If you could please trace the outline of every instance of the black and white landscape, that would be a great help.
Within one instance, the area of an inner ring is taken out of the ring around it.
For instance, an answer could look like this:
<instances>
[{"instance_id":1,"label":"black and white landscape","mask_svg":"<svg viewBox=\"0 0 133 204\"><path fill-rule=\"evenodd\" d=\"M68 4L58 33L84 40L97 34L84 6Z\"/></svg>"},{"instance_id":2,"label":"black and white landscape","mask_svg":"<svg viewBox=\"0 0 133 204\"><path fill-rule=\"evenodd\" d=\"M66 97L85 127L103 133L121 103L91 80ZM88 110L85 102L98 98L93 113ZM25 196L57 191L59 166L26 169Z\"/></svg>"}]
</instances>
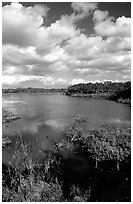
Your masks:
<instances>
[{"instance_id":1,"label":"black and white landscape","mask_svg":"<svg viewBox=\"0 0 133 204\"><path fill-rule=\"evenodd\" d=\"M131 202L131 2L68 2L3 2L2 5L2 187L2 198L3 202Z\"/></svg>"}]
</instances>

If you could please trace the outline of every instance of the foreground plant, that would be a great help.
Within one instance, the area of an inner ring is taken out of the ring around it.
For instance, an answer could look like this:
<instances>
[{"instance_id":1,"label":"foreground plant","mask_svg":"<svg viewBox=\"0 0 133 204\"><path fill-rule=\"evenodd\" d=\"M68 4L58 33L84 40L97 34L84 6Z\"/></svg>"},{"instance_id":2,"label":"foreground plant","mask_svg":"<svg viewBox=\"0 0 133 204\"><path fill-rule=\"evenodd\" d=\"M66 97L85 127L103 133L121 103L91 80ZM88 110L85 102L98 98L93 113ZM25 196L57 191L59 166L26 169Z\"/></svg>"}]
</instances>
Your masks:
<instances>
[{"instance_id":1,"label":"foreground plant","mask_svg":"<svg viewBox=\"0 0 133 204\"><path fill-rule=\"evenodd\" d=\"M75 119L73 127L68 130L66 134L68 141L69 141L75 145L78 149L78 151L81 151L86 153L90 159L95 160L95 168L98 168L98 163L100 163L104 161L116 161L116 166L119 171L119 163L123 161L126 161L131 159L131 128L123 129L117 128L112 126L106 125L101 126L94 130L90 130L84 131L80 128L76 128L76 120Z\"/></svg>"},{"instance_id":2,"label":"foreground plant","mask_svg":"<svg viewBox=\"0 0 133 204\"><path fill-rule=\"evenodd\" d=\"M57 179L53 184L52 179L50 176L50 170L52 167L52 162L54 161L52 156L49 156L45 162L40 164L33 160L32 157L31 148L30 144L25 144L23 141L21 134L19 134L19 137L16 143L15 150L15 152L13 156L13 160L10 162L8 167L7 168L3 167L3 201L13 201L22 202L27 201L25 202L38 201L60 201L62 196L62 193L60 185L59 186ZM43 169L43 171L40 170Z\"/></svg>"},{"instance_id":3,"label":"foreground plant","mask_svg":"<svg viewBox=\"0 0 133 204\"><path fill-rule=\"evenodd\" d=\"M33 160L32 153L32 149L31 145L24 142L20 133L16 143L14 156L8 167L3 167L3 201L34 202L67 201L83 202L88 201L108 201L110 198L110 193L117 187L119 192L120 186L123 186L120 195L117 195L117 189L114 196L111 201L121 200L120 197L123 196L122 201L130 200L130 179L131 147L131 129L121 129L108 126L101 126L95 130L91 130L84 131L78 127L78 122L83 121L76 117L74 124L67 132L66 135L67 141L65 140L54 144L54 150L47 152L47 156L44 158L37 158ZM71 154L69 157L64 156L66 152ZM109 198L105 198L107 194L109 194ZM86 165L84 169L84 164Z\"/></svg>"}]
</instances>

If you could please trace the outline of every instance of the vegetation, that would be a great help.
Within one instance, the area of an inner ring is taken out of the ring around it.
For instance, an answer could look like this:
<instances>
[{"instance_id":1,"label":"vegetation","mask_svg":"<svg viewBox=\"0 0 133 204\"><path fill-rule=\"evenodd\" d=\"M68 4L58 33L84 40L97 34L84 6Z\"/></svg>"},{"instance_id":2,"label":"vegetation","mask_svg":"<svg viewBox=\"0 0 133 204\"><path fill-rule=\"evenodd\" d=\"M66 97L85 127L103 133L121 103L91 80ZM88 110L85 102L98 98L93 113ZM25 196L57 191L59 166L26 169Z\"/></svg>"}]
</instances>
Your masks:
<instances>
[{"instance_id":1,"label":"vegetation","mask_svg":"<svg viewBox=\"0 0 133 204\"><path fill-rule=\"evenodd\" d=\"M45 201L43 202L52 201L60 201L61 199L62 194L60 186L56 181L52 182L52 177L50 177L50 173L49 171L50 167L52 170L52 163L54 162L53 158L50 153L45 163L40 163L36 161L33 161L31 153L31 148L29 144L25 144L22 139L21 135L20 134L18 140L16 143L15 152L13 156L13 160L10 162L8 167L7 167L3 164L2 174L3 178L3 201L6 202L13 201L20 202ZM46 182L47 178L49 182Z\"/></svg>"},{"instance_id":2,"label":"vegetation","mask_svg":"<svg viewBox=\"0 0 133 204\"><path fill-rule=\"evenodd\" d=\"M3 167L3 201L20 201L24 202L31 201L45 201L43 202L52 201L58 202L63 201L76 201L80 202L85 201L102 201L100 202L109 201L130 201L131 197L131 182L130 184L131 176L131 128L121 129L108 126L102 126L94 130L83 131L82 129L76 128L78 122L77 117L73 125L66 133L66 140L58 144L55 144L55 151L51 152L45 152L45 157L33 159L30 145L23 142L21 134L16 144L14 157L7 168L4 164ZM66 156L70 154L72 156Z\"/></svg>"},{"instance_id":3,"label":"vegetation","mask_svg":"<svg viewBox=\"0 0 133 204\"><path fill-rule=\"evenodd\" d=\"M82 83L71 86L66 89L60 88L62 89L57 89L51 88L53 89L35 88L30 88L32 87L24 88L18 88L2 89L2 93L3 95L8 94L18 94L27 93L33 95L44 94L48 95L55 94L64 94L70 96L78 96L91 98L96 99L103 99L112 100L123 103L131 103L131 82L129 81L124 83L122 82L115 82L107 81L103 83L90 83L84 84Z\"/></svg>"},{"instance_id":4,"label":"vegetation","mask_svg":"<svg viewBox=\"0 0 133 204\"><path fill-rule=\"evenodd\" d=\"M126 103L130 103L131 101L131 82L126 82L124 83L120 82L116 82L106 81L108 82L100 83L96 83L78 84L68 87L68 91L66 93L67 95L74 96L85 96L98 99L107 99L116 101Z\"/></svg>"},{"instance_id":5,"label":"vegetation","mask_svg":"<svg viewBox=\"0 0 133 204\"><path fill-rule=\"evenodd\" d=\"M78 84L68 87L68 91L70 94L73 93L78 93L91 94L95 93L93 94L100 93L115 93L117 90L117 92L122 90L129 89L131 86L131 82L126 82L124 83L120 82L116 82L106 81L108 82L100 83L88 83L86 84L82 83Z\"/></svg>"},{"instance_id":6,"label":"vegetation","mask_svg":"<svg viewBox=\"0 0 133 204\"><path fill-rule=\"evenodd\" d=\"M11 142L11 141L8 137L4 137L3 139L2 137L2 146L3 148L10 144Z\"/></svg>"},{"instance_id":7,"label":"vegetation","mask_svg":"<svg viewBox=\"0 0 133 204\"><path fill-rule=\"evenodd\" d=\"M13 93L18 94L23 93L38 94L62 94L67 90L65 89L53 89L55 88L50 89L38 88L33 88L29 87L27 88L16 88L2 89L2 94L8 94L6 93L10 94L9 93L11 94Z\"/></svg>"},{"instance_id":8,"label":"vegetation","mask_svg":"<svg viewBox=\"0 0 133 204\"><path fill-rule=\"evenodd\" d=\"M8 111L3 108L2 109L2 123L6 123L9 122L20 119L20 117L16 115L11 112Z\"/></svg>"},{"instance_id":9,"label":"vegetation","mask_svg":"<svg viewBox=\"0 0 133 204\"><path fill-rule=\"evenodd\" d=\"M116 161L116 167L119 171L119 162L124 161L130 159L131 154L130 149L131 151L131 129L129 128L125 129L121 129L105 125L106 126L101 126L97 129L90 131L89 130L86 132L82 132L82 130L74 129L75 130L71 129L68 133L67 136L68 140L75 144L76 143L78 143L78 147L81 151L85 151L87 154L89 159L95 160L95 167L98 168L98 165L101 165L103 161L107 161L111 160Z\"/></svg>"},{"instance_id":10,"label":"vegetation","mask_svg":"<svg viewBox=\"0 0 133 204\"><path fill-rule=\"evenodd\" d=\"M112 94L110 97L110 99L121 103L129 103L127 104L131 103L131 87L130 87L128 88L127 88L123 90L115 92L115 94Z\"/></svg>"}]
</instances>

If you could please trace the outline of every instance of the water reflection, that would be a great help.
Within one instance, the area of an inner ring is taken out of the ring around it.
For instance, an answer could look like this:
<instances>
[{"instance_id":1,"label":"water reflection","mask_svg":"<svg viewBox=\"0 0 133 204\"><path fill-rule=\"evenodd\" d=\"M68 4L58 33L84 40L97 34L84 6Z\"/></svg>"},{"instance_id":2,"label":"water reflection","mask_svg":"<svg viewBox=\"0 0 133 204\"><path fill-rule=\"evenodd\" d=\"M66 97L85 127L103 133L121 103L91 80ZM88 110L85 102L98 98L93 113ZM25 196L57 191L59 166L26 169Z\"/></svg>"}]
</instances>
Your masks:
<instances>
[{"instance_id":1,"label":"water reflection","mask_svg":"<svg viewBox=\"0 0 133 204\"><path fill-rule=\"evenodd\" d=\"M75 125L85 128L93 129L102 124L106 123L110 123L117 126L122 127L126 127L130 126L131 117L130 114L131 110L130 106L110 101L100 100L90 100L82 98L76 98L72 97L51 95L49 96L44 95L40 96L33 96L25 95L5 97L3 97L3 107L8 110L16 114L21 117L21 119L8 124L4 124L2 131L3 137L9 137L12 141L10 148L5 148L3 151L3 160L6 161L12 156L14 150L15 142L18 136L18 133L22 133L24 140L31 143L32 147L34 153L38 153L40 150L43 151L53 148L54 144L60 142L64 139L64 133L68 127L72 126L75 117L78 115L86 121L85 123L78 123Z\"/></svg>"},{"instance_id":2,"label":"water reflection","mask_svg":"<svg viewBox=\"0 0 133 204\"><path fill-rule=\"evenodd\" d=\"M59 120L48 120L44 123L47 125L55 128L63 128L68 126L68 121L66 120L59 119L61 120L57 119Z\"/></svg>"},{"instance_id":3,"label":"water reflection","mask_svg":"<svg viewBox=\"0 0 133 204\"><path fill-rule=\"evenodd\" d=\"M117 124L122 124L129 125L130 127L131 121L123 119L117 118L112 118L107 121L110 123L115 124L119 123Z\"/></svg>"}]
</instances>

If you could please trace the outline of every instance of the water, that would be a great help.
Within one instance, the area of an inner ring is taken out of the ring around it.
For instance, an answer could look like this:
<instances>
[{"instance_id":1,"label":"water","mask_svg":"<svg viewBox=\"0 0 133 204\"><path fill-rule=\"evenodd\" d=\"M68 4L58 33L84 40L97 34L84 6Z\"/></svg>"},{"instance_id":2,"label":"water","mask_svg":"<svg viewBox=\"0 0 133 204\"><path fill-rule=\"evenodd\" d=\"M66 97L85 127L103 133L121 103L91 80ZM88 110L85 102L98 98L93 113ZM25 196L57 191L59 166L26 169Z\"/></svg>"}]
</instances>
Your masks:
<instances>
[{"instance_id":1,"label":"water","mask_svg":"<svg viewBox=\"0 0 133 204\"><path fill-rule=\"evenodd\" d=\"M35 155L36 154L43 152L46 150L53 150L54 144L60 141L64 138L64 133L68 127L72 126L75 117L78 115L87 122L77 124L83 128L87 128L92 129L97 127L102 124L107 123L114 125L118 127L129 127L131 124L131 115L130 117L131 108L129 105L121 104L112 101L104 100L91 100L86 98L63 96L65 95L37 95L31 96L27 94L23 94L21 95L8 95L3 97L3 104L2 104L5 109L14 113L21 117L21 119L10 123L4 124L2 128L3 133L3 137L8 137L13 141L8 147L4 148L2 154L3 158L3 162L6 163L11 160L14 150L15 142L18 137L18 133L21 132L23 136L23 139L32 144L32 149Z\"/></svg>"}]
</instances>

